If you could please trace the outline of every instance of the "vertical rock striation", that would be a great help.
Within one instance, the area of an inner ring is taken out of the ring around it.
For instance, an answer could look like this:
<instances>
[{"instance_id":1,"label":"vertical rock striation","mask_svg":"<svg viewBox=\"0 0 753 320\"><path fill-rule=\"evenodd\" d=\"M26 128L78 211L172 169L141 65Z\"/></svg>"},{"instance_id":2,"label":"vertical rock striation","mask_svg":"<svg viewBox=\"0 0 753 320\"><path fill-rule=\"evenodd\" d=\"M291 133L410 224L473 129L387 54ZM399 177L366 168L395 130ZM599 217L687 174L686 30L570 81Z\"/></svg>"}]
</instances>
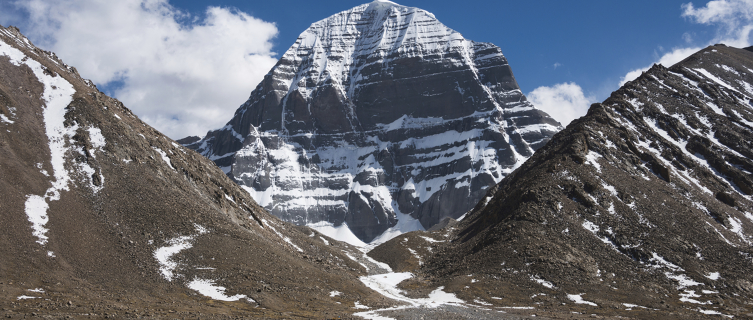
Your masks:
<instances>
[{"instance_id":1,"label":"vertical rock striation","mask_svg":"<svg viewBox=\"0 0 753 320\"><path fill-rule=\"evenodd\" d=\"M374 1L337 14L315 23L300 36L223 128L208 133L202 140L188 145L214 161L274 215L298 224L311 224L323 221L337 225L344 223L361 239L368 242L399 222L417 219L427 229L446 217L458 217L472 208L486 193L485 189L497 183L548 141L560 128L560 124L527 101L517 84L507 60L496 45L470 41L442 24L430 12L385 1Z\"/></svg>"}]
</instances>

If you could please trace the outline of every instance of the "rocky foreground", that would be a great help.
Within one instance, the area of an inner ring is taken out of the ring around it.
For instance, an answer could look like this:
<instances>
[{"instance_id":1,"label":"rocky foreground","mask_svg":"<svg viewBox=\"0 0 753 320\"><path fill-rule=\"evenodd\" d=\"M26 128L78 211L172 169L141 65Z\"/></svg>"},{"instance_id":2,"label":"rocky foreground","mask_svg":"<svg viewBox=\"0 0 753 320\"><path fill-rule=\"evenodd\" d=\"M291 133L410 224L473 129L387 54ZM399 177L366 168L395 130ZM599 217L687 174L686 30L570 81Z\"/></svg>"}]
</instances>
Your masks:
<instances>
[{"instance_id":1,"label":"rocky foreground","mask_svg":"<svg viewBox=\"0 0 753 320\"><path fill-rule=\"evenodd\" d=\"M320 318L349 316L356 302L371 305L392 305L384 297L366 287L358 278L368 273L364 266L347 256L361 253L354 248L279 220L262 208L211 161L183 147L142 122L120 102L99 92L96 87L52 54L34 47L16 28L0 28L0 218L0 315L10 318L143 318Z\"/></svg>"}]
</instances>

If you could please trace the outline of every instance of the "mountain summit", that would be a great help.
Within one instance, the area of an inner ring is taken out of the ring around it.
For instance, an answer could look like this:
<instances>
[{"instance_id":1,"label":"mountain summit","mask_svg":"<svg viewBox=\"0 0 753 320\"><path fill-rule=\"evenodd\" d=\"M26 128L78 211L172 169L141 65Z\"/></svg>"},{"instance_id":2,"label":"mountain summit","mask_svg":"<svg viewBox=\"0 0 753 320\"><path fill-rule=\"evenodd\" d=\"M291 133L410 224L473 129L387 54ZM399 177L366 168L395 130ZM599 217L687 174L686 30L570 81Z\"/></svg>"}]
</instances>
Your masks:
<instances>
[{"instance_id":1,"label":"mountain summit","mask_svg":"<svg viewBox=\"0 0 753 320\"><path fill-rule=\"evenodd\" d=\"M344 223L361 240L369 242L393 226L403 231L429 228L445 217L458 218L483 198L487 188L494 185L520 165L562 127L555 120L533 106L523 95L501 50L493 44L472 42L441 23L430 12L385 1L375 1L339 13L311 25L286 52L225 127L210 132L201 140L188 145L216 163L274 215L297 224L340 226Z\"/></svg>"}]
</instances>

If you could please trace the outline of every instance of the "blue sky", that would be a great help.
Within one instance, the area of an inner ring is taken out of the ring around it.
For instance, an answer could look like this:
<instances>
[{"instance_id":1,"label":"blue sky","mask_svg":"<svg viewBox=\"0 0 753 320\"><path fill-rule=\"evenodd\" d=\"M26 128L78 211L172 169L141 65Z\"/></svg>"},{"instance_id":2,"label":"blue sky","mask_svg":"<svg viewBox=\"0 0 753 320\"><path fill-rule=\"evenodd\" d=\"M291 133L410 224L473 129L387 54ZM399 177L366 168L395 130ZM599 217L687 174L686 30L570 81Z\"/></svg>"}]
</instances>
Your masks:
<instances>
[{"instance_id":1,"label":"blue sky","mask_svg":"<svg viewBox=\"0 0 753 320\"><path fill-rule=\"evenodd\" d=\"M95 81L102 90L121 100L147 122L175 139L191 134L202 135L209 129L221 127L279 57L311 23L368 1L283 1L197 0L186 1L152 0L0 0L0 25L16 25L38 46L55 52L66 62L77 67L82 75ZM522 91L533 101L564 123L583 114L590 103L602 100L618 87L628 72L634 74L656 62L671 64L697 49L719 42L740 46L750 45L750 28L753 23L753 0L676 1L672 0L594 1L449 1L405 0L397 3L421 8L433 13L441 22L472 40L497 44L508 58Z\"/></svg>"},{"instance_id":2,"label":"blue sky","mask_svg":"<svg viewBox=\"0 0 753 320\"><path fill-rule=\"evenodd\" d=\"M633 69L653 63L661 53L674 47L684 47L689 44L682 38L685 33L692 35L693 43L704 44L716 35L716 27L697 24L682 16L682 5L692 1L654 0L612 1L473 1L445 1L408 0L396 2L402 5L421 8L433 13L444 24L461 33L468 39L481 42L491 42L502 48L510 63L523 91L528 92L540 86L548 86L564 82L577 82L588 92L603 98L617 88L621 77ZM361 1L327 1L326 5L313 1L257 2L226 0L207 1L181 1L172 3L177 7L199 14L210 4L237 8L254 16L277 24L279 35L274 41L276 52L282 53L294 42L298 35L312 23L362 3ZM696 1L696 5L704 5L704 1Z\"/></svg>"}]
</instances>

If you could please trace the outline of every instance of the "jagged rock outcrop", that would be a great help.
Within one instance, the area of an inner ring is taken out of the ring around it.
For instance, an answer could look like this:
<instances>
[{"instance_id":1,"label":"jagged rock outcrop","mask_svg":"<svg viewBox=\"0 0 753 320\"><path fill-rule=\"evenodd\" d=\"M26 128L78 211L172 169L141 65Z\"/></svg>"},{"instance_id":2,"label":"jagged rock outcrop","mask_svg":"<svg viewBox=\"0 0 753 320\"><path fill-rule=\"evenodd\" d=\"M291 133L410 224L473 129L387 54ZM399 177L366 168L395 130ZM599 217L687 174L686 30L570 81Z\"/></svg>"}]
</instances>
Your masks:
<instances>
[{"instance_id":1,"label":"jagged rock outcrop","mask_svg":"<svg viewBox=\"0 0 753 320\"><path fill-rule=\"evenodd\" d=\"M446 217L457 218L472 208L484 195L487 188L496 184L547 142L560 127L557 122L528 102L518 87L508 62L496 45L465 40L461 34L443 25L430 12L385 1L374 1L337 14L315 23L303 33L258 86L225 127L208 133L202 140L188 145L214 161L274 215L300 225L324 221L338 225L345 223L360 239L369 242L402 218L398 213L409 214L427 229Z\"/></svg>"},{"instance_id":2,"label":"jagged rock outcrop","mask_svg":"<svg viewBox=\"0 0 753 320\"><path fill-rule=\"evenodd\" d=\"M364 286L357 277L366 274L365 268L342 253L346 245L314 237L313 231L280 221L255 203L253 199L209 160L183 147L145 124L120 102L99 92L96 87L52 54L34 47L16 28L0 28L0 257L0 316L10 318L236 318L322 318L348 316L357 300L379 305L384 298Z\"/></svg>"},{"instance_id":3,"label":"jagged rock outcrop","mask_svg":"<svg viewBox=\"0 0 753 320\"><path fill-rule=\"evenodd\" d=\"M753 197L753 52L719 45L708 47L668 69L658 64L617 91L602 103L592 105L587 115L571 123L518 169L489 191L488 196L460 224L437 234L451 233L450 240L434 246L423 258L418 277L446 288L465 300L488 302L490 308L513 305L534 307L539 315L547 316L546 309L612 316L646 318L704 318L714 314L746 318L753 316L753 273ZM387 244L395 248L406 239L398 238Z\"/></svg>"}]
</instances>

